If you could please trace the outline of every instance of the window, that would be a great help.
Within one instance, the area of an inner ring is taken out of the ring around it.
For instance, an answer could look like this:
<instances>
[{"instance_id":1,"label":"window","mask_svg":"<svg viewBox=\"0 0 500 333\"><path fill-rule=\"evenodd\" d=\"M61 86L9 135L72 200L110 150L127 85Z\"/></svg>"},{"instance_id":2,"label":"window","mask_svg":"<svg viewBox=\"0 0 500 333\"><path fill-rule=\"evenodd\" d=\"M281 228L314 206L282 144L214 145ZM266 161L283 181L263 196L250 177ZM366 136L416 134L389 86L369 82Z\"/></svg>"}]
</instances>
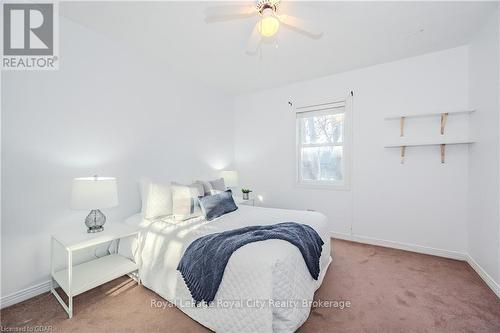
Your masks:
<instances>
[{"instance_id":1,"label":"window","mask_svg":"<svg viewBox=\"0 0 500 333\"><path fill-rule=\"evenodd\" d=\"M319 105L297 108L297 180L300 185L323 186L335 188L343 188L347 187L347 175L348 135L346 107L346 103L342 100L341 102L327 103Z\"/></svg>"}]
</instances>

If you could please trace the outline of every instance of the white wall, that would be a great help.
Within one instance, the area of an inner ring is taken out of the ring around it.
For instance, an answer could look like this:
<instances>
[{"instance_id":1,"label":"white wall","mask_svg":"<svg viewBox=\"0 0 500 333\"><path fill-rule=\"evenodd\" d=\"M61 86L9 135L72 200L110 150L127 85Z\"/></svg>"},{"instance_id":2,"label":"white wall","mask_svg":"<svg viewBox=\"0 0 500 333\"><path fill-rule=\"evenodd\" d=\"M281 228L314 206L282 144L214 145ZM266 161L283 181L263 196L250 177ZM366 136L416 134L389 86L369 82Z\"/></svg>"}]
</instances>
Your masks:
<instances>
[{"instance_id":1,"label":"white wall","mask_svg":"<svg viewBox=\"0 0 500 333\"><path fill-rule=\"evenodd\" d=\"M470 46L470 104L479 111L471 118L471 132L478 141L470 150L470 165L469 184L470 189L469 206L468 234L469 254L500 286L500 192L499 183L500 179L499 145L500 79L500 11L492 12L492 13L481 29L475 36Z\"/></svg>"},{"instance_id":2,"label":"white wall","mask_svg":"<svg viewBox=\"0 0 500 333\"><path fill-rule=\"evenodd\" d=\"M69 210L69 200L72 177L97 174L118 177L120 207L105 211L110 220L124 218L139 210L140 204L136 180L145 175L167 180L191 181L194 177L213 176L216 168L228 167L233 157L233 133L227 130L233 123L232 100L206 88L194 86L181 79L170 76L170 72L154 64L148 63L133 52L87 29L61 18L60 39L60 70L52 72L4 72L2 76L2 267L2 297L47 280L49 276L49 248L51 232L70 223L81 225L87 212Z\"/></svg>"},{"instance_id":3,"label":"white wall","mask_svg":"<svg viewBox=\"0 0 500 333\"><path fill-rule=\"evenodd\" d=\"M458 48L285 86L280 88L239 96L235 102L235 162L241 174L242 185L255 189L263 198L261 205L297 209L313 209L325 213L330 220L332 232L348 234L352 231L353 235L464 253L467 246L466 232L468 176L468 146L448 146L446 153L446 164L440 164L439 147L408 148L405 165L399 164L399 150L382 148L391 135L396 140L399 133L399 122L388 123L383 120L385 115L408 113L423 113L464 109L468 107L468 46ZM352 185L350 191L315 190L296 188L294 184L295 146L295 115L287 101L312 104L346 96L350 90L354 90L353 153ZM423 139L427 134L439 138L439 118L432 119L408 120L407 136ZM468 136L467 115L449 119L446 133L449 137Z\"/></svg>"}]
</instances>

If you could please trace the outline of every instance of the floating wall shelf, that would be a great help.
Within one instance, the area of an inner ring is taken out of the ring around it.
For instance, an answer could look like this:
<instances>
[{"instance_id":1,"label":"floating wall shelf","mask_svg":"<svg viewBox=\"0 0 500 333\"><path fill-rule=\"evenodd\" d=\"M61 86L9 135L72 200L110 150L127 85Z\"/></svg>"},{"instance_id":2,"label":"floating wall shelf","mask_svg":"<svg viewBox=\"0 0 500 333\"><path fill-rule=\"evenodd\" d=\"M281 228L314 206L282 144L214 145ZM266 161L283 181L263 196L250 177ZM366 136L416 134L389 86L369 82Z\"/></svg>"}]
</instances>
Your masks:
<instances>
[{"instance_id":1,"label":"floating wall shelf","mask_svg":"<svg viewBox=\"0 0 500 333\"><path fill-rule=\"evenodd\" d=\"M444 140L434 141L424 142L426 141L416 142L418 141L412 142L408 141L404 142L403 141L396 143L388 144L383 147L388 148L394 148L401 147L406 146L404 147L419 146L423 146L444 145L469 144L474 143L475 141L467 139L462 139L464 140Z\"/></svg>"},{"instance_id":2,"label":"floating wall shelf","mask_svg":"<svg viewBox=\"0 0 500 333\"><path fill-rule=\"evenodd\" d=\"M401 148L401 161L402 165L404 162L406 147L427 146L441 146L441 163L445 163L445 145L468 144L474 143L475 142L469 139L450 139L448 140L417 141L411 141L403 140L393 144L385 145L385 148ZM400 120L400 137L404 137L404 130L405 120L409 118L433 117L438 116L440 117L440 134L445 135L445 127L448 116L463 114L469 114L475 112L474 108L469 110L463 110L447 112L437 113L403 114L405 115L388 116L383 119L388 120Z\"/></svg>"},{"instance_id":3,"label":"floating wall shelf","mask_svg":"<svg viewBox=\"0 0 500 333\"><path fill-rule=\"evenodd\" d=\"M474 108L469 110L451 111L450 112L432 113L411 114L395 115L388 116L383 119L388 120L394 120L402 118L418 118L425 117L440 116L444 114L453 115L465 114L469 114L475 112Z\"/></svg>"}]
</instances>

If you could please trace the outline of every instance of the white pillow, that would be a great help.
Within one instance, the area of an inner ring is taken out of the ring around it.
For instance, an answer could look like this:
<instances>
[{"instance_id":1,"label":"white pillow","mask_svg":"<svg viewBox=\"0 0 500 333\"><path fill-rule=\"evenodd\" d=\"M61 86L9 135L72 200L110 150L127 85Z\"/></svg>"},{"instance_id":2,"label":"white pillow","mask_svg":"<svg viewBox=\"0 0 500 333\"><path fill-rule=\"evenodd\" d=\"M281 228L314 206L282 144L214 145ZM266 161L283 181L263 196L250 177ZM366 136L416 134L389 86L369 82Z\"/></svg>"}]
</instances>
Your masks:
<instances>
[{"instance_id":1,"label":"white pillow","mask_svg":"<svg viewBox=\"0 0 500 333\"><path fill-rule=\"evenodd\" d=\"M200 191L198 184L193 184L189 186L176 183L171 183L172 199L172 213L175 220L180 221L186 220L195 217L201 216L202 214L201 208L197 197L204 195Z\"/></svg>"},{"instance_id":2,"label":"white pillow","mask_svg":"<svg viewBox=\"0 0 500 333\"><path fill-rule=\"evenodd\" d=\"M171 190L169 185L154 183L149 180L143 179L145 180L141 180L141 190L142 208L141 213L145 219L154 219L162 216L171 215L172 213L172 195Z\"/></svg>"}]
</instances>

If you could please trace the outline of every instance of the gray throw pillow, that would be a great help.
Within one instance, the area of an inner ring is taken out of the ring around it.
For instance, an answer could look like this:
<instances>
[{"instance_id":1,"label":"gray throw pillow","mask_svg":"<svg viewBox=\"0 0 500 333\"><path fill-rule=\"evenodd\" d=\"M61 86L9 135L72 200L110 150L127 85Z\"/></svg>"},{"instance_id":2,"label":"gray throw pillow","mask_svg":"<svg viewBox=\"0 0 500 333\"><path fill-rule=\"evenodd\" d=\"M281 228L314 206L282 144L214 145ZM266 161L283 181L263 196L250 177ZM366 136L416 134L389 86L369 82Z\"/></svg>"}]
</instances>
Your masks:
<instances>
[{"instance_id":1,"label":"gray throw pillow","mask_svg":"<svg viewBox=\"0 0 500 333\"><path fill-rule=\"evenodd\" d=\"M202 197L198 198L203 212L207 220L210 221L227 213L232 212L238 209L233 199L231 190L229 190L216 194Z\"/></svg>"}]
</instances>

